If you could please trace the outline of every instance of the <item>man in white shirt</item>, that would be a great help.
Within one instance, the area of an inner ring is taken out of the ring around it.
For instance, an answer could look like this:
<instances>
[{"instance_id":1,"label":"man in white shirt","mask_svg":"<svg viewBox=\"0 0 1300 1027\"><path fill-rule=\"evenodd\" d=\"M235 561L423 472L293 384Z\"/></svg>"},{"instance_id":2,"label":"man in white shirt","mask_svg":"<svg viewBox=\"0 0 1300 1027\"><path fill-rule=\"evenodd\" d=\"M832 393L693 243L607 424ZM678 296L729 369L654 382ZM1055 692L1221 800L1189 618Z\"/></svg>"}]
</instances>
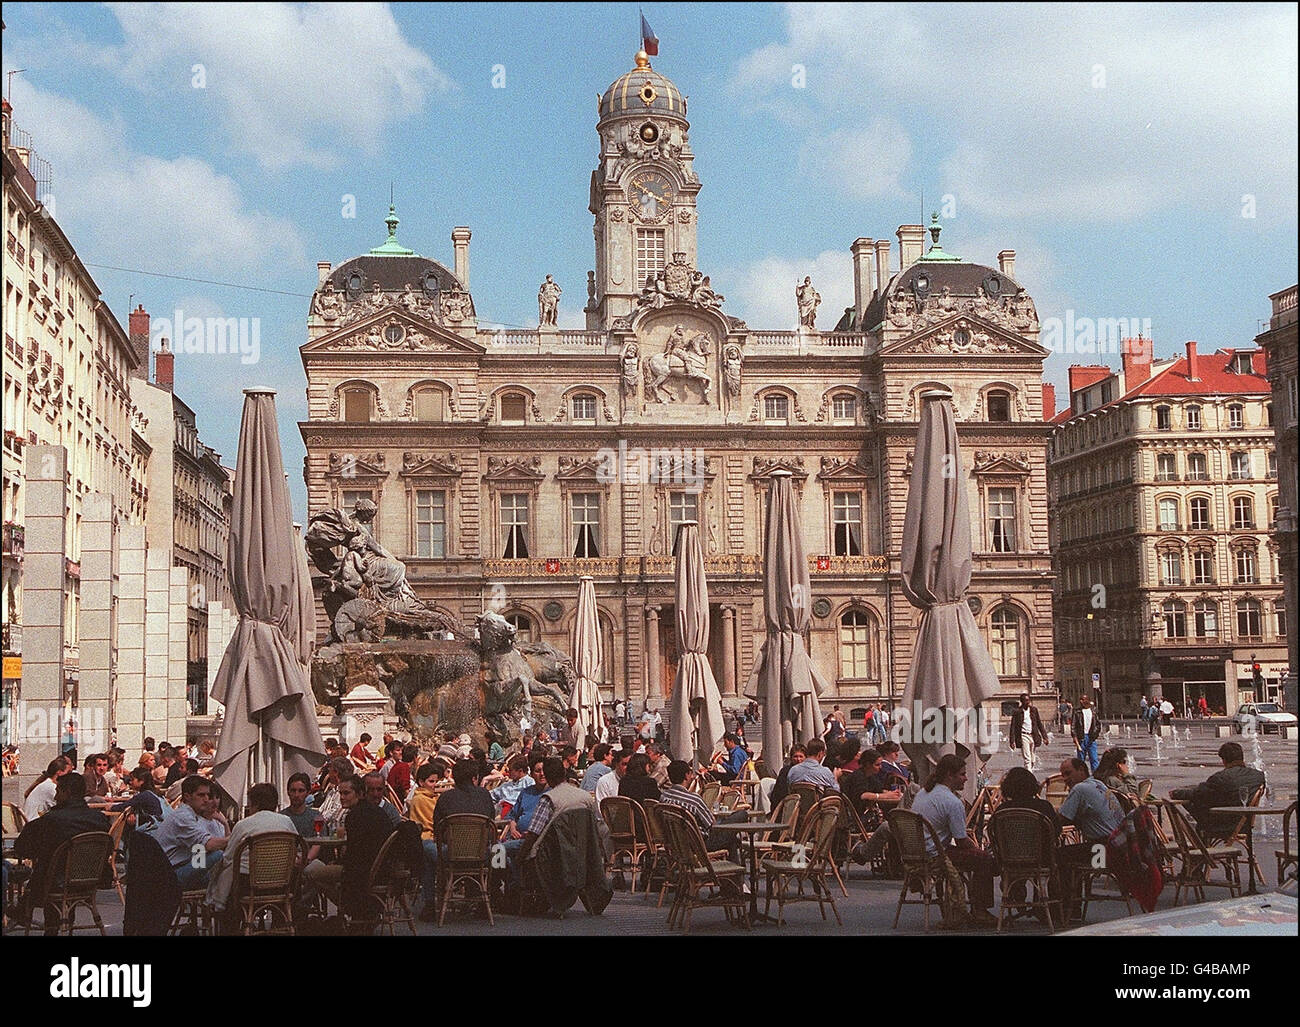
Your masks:
<instances>
[{"instance_id":1,"label":"man in white shirt","mask_svg":"<svg viewBox=\"0 0 1300 1027\"><path fill-rule=\"evenodd\" d=\"M1072 719L1072 735L1076 745L1078 758L1089 764L1090 772L1096 770L1099 760L1096 743L1101 731L1100 719L1092 708L1090 698L1085 694L1079 701L1079 706Z\"/></svg>"},{"instance_id":2,"label":"man in white shirt","mask_svg":"<svg viewBox=\"0 0 1300 1027\"><path fill-rule=\"evenodd\" d=\"M278 796L273 785L259 782L250 788L248 798L252 813L237 822L231 831L220 862L213 868L208 885L207 902L219 911L226 907L234 884L234 855L241 841L258 835L276 832L298 834L295 824L289 817L276 811ZM240 861L239 873L248 873L248 854L245 850Z\"/></svg>"},{"instance_id":3,"label":"man in white shirt","mask_svg":"<svg viewBox=\"0 0 1300 1027\"><path fill-rule=\"evenodd\" d=\"M66 756L59 756L48 764L44 779L34 786L27 795L23 809L25 819L29 822L34 821L56 805L57 779L72 771L73 763Z\"/></svg>"},{"instance_id":4,"label":"man in white shirt","mask_svg":"<svg viewBox=\"0 0 1300 1027\"><path fill-rule=\"evenodd\" d=\"M918 793L912 804L912 812L920 814L933 829L938 845L938 850L927 832L926 845L928 854L937 855L940 849L957 870L972 871L970 924L979 927L995 926L997 921L989 911L993 903L993 884L997 866L993 857L981 849L967 834L964 805L960 796L968 776L965 760L955 755L946 755L941 758L927 789ZM951 927L967 926L964 921L951 922L944 920L944 926Z\"/></svg>"},{"instance_id":5,"label":"man in white shirt","mask_svg":"<svg viewBox=\"0 0 1300 1027\"><path fill-rule=\"evenodd\" d=\"M629 760L632 754L628 749L614 753L612 765L613 772L604 774L596 784L595 797L598 811L602 799L618 795L620 783L626 772Z\"/></svg>"}]
</instances>

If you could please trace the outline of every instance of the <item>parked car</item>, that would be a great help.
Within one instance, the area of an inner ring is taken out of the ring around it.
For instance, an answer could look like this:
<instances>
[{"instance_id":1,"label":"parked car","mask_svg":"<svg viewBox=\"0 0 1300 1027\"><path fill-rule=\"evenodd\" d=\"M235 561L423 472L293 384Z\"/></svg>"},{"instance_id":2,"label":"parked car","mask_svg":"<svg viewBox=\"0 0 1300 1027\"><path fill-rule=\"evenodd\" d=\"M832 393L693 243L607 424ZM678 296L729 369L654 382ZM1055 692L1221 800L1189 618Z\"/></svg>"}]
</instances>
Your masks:
<instances>
[{"instance_id":1,"label":"parked car","mask_svg":"<svg viewBox=\"0 0 1300 1027\"><path fill-rule=\"evenodd\" d=\"M1297 725L1297 716L1282 710L1276 702L1242 703L1234 719L1234 727L1237 733L1278 732L1284 726L1291 727Z\"/></svg>"}]
</instances>

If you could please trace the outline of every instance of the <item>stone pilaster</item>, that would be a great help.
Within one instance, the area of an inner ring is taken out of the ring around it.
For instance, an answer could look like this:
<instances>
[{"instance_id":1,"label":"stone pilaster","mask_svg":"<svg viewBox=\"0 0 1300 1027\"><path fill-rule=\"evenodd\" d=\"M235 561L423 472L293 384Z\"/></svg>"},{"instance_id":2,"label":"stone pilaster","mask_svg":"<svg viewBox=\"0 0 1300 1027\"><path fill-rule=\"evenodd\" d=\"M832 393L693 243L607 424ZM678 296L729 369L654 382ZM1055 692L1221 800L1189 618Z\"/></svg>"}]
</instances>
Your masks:
<instances>
[{"instance_id":1,"label":"stone pilaster","mask_svg":"<svg viewBox=\"0 0 1300 1027\"><path fill-rule=\"evenodd\" d=\"M735 622L736 612L734 607L724 606L722 610L722 659L721 674L722 680L718 682L722 696L735 696L737 691L736 674L736 641Z\"/></svg>"},{"instance_id":2,"label":"stone pilaster","mask_svg":"<svg viewBox=\"0 0 1300 1027\"><path fill-rule=\"evenodd\" d=\"M78 746L82 760L87 753L106 751L110 738L114 627L113 620L115 526L113 497L99 493L92 493L83 500L79 626Z\"/></svg>"},{"instance_id":3,"label":"stone pilaster","mask_svg":"<svg viewBox=\"0 0 1300 1027\"><path fill-rule=\"evenodd\" d=\"M647 608L646 619L647 642L646 647L646 666L647 682L645 696L646 705L652 709L658 709L663 705L659 622L660 607L651 605Z\"/></svg>"},{"instance_id":4,"label":"stone pilaster","mask_svg":"<svg viewBox=\"0 0 1300 1027\"><path fill-rule=\"evenodd\" d=\"M188 712L187 680L188 574L186 568L172 566L169 571L168 606L167 715L166 735L178 744L186 740Z\"/></svg>"},{"instance_id":5,"label":"stone pilaster","mask_svg":"<svg viewBox=\"0 0 1300 1027\"><path fill-rule=\"evenodd\" d=\"M117 658L115 723L120 747L126 750L128 760L136 759L143 745L144 729L145 677L146 582L145 525L121 525L119 533L119 592L117 616Z\"/></svg>"},{"instance_id":6,"label":"stone pilaster","mask_svg":"<svg viewBox=\"0 0 1300 1027\"><path fill-rule=\"evenodd\" d=\"M167 701L169 688L170 634L170 551L146 549L146 591L144 733L160 741L166 740L176 742L168 734L168 716Z\"/></svg>"}]
</instances>

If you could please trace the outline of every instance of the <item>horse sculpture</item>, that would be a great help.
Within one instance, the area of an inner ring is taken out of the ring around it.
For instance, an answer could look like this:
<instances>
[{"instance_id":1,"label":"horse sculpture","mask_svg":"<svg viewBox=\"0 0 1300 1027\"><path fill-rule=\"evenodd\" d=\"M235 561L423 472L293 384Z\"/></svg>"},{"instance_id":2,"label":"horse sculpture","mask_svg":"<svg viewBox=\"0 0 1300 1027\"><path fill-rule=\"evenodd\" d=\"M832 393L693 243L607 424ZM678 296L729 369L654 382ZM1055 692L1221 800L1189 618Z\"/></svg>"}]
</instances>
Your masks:
<instances>
[{"instance_id":1,"label":"horse sculpture","mask_svg":"<svg viewBox=\"0 0 1300 1027\"><path fill-rule=\"evenodd\" d=\"M708 334L700 331L687 338L684 327L678 324L670 335L664 353L652 355L646 362L646 376L649 390L658 402L667 403L675 401L675 397L665 384L670 378L682 378L699 382L703 391L703 401L707 404L710 400L711 377L708 373L708 360L711 350L711 342Z\"/></svg>"}]
</instances>

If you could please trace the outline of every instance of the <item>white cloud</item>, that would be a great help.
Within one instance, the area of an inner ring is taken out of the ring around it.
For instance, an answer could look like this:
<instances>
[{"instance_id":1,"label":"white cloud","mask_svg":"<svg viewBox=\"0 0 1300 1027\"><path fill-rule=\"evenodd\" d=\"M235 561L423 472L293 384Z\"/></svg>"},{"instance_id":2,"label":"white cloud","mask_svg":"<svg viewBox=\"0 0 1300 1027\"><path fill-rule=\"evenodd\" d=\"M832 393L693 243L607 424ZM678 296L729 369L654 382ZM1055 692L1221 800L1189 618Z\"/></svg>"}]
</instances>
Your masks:
<instances>
[{"instance_id":1,"label":"white cloud","mask_svg":"<svg viewBox=\"0 0 1300 1027\"><path fill-rule=\"evenodd\" d=\"M838 129L822 136L808 138L800 149L798 171L801 177L829 184L853 198L894 197L904 195L899 180L910 160L912 151L911 142L902 127L890 119L878 119L864 129L854 127Z\"/></svg>"},{"instance_id":2,"label":"white cloud","mask_svg":"<svg viewBox=\"0 0 1300 1027\"><path fill-rule=\"evenodd\" d=\"M420 111L431 94L453 92L455 85L426 54L407 42L387 5L379 4L111 4L125 41L106 55L103 62L145 93L178 102L181 96L211 98L230 145L272 170L298 166L329 167L337 165L339 142L361 150L375 149L393 123ZM195 65L201 65L205 84L201 91L192 85Z\"/></svg>"},{"instance_id":3,"label":"white cloud","mask_svg":"<svg viewBox=\"0 0 1300 1027\"><path fill-rule=\"evenodd\" d=\"M924 132L947 179L943 186L982 214L1121 220L1145 217L1183 203L1236 216L1242 194L1258 194L1283 216L1295 211L1297 97L1296 10L1290 6L1174 7L1044 7L971 5L901 8L822 4L788 6L786 40L765 46L739 61L730 83L735 93L789 125L798 113L823 136L853 129L864 109ZM791 89L791 66L807 67L807 89Z\"/></svg>"},{"instance_id":4,"label":"white cloud","mask_svg":"<svg viewBox=\"0 0 1300 1027\"><path fill-rule=\"evenodd\" d=\"M201 160L189 157L166 159L129 150L121 121L107 122L72 100L35 89L20 80L15 83L15 106L23 122L39 127L33 143L54 168L55 217L75 241L83 260L172 273L246 271L275 262L301 267L305 249L294 226L285 219L247 208L237 184Z\"/></svg>"},{"instance_id":5,"label":"white cloud","mask_svg":"<svg viewBox=\"0 0 1300 1027\"><path fill-rule=\"evenodd\" d=\"M727 282L726 308L728 313L741 317L755 330L795 330L798 324L795 290L805 276L811 276L814 286L821 296L817 325L823 331L830 331L854 299L852 260L848 251L827 250L811 260L766 257L744 266L724 270L713 278L716 283Z\"/></svg>"}]
</instances>

